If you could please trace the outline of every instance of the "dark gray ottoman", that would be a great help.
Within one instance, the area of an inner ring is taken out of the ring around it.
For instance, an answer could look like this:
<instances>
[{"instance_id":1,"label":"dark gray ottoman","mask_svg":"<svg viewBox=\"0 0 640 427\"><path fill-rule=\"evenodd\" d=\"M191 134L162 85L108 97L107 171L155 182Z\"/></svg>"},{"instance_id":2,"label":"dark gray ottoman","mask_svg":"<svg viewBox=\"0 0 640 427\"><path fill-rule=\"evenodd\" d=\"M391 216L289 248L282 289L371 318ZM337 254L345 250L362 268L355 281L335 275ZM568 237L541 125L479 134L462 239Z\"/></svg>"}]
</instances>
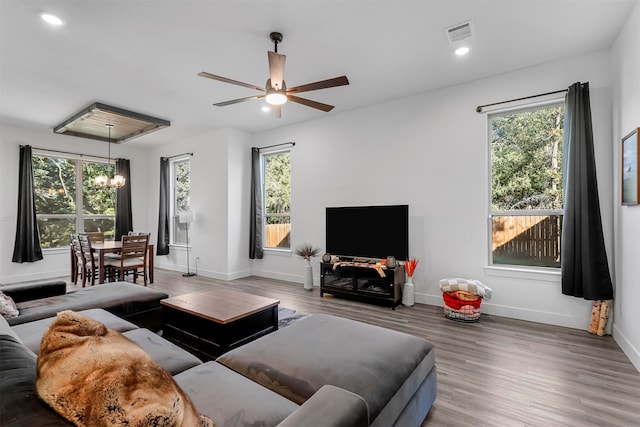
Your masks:
<instances>
[{"instance_id":1,"label":"dark gray ottoman","mask_svg":"<svg viewBox=\"0 0 640 427\"><path fill-rule=\"evenodd\" d=\"M312 315L289 326L222 355L217 361L300 405L326 384L334 385L359 395L368 403L371 426L395 426L421 425L436 397L436 382L435 351L432 344L417 337L347 319L325 315Z\"/></svg>"}]
</instances>

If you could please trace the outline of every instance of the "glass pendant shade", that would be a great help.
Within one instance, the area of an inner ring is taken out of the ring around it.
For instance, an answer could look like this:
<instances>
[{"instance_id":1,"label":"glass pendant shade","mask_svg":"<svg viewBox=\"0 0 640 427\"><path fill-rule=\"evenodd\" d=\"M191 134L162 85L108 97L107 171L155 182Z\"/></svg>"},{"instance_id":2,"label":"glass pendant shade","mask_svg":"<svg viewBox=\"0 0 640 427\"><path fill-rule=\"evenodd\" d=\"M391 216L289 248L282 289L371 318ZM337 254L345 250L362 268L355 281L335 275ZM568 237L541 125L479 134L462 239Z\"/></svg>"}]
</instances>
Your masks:
<instances>
[{"instance_id":1,"label":"glass pendant shade","mask_svg":"<svg viewBox=\"0 0 640 427\"><path fill-rule=\"evenodd\" d=\"M124 186L127 180L121 175L115 175L112 179L105 175L100 175L95 178L95 185L100 187L111 188L120 188ZM111 132L112 124L106 124L109 130L108 141L108 164L111 164L110 157Z\"/></svg>"},{"instance_id":2,"label":"glass pendant shade","mask_svg":"<svg viewBox=\"0 0 640 427\"><path fill-rule=\"evenodd\" d=\"M115 175L110 181L111 186L115 188L119 188L125 185L125 178L121 175Z\"/></svg>"}]
</instances>

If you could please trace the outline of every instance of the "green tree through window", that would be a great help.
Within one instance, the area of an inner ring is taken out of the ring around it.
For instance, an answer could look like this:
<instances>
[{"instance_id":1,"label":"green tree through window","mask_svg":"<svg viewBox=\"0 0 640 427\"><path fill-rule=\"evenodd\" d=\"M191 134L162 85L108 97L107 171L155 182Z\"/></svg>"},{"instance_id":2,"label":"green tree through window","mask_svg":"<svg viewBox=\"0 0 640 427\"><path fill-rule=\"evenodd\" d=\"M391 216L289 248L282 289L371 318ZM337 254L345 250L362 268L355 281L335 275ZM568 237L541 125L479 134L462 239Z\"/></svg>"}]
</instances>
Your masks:
<instances>
[{"instance_id":1,"label":"green tree through window","mask_svg":"<svg viewBox=\"0 0 640 427\"><path fill-rule=\"evenodd\" d=\"M489 119L491 154L491 203L490 212L492 232L492 263L553 267L560 267L560 255L563 197L562 170L564 109L562 104L492 115Z\"/></svg>"},{"instance_id":2,"label":"green tree through window","mask_svg":"<svg viewBox=\"0 0 640 427\"><path fill-rule=\"evenodd\" d=\"M173 181L174 185L173 192L174 199L173 212L174 223L173 244L187 244L186 225L179 222L179 213L190 210L190 159L179 159L173 162Z\"/></svg>"},{"instance_id":3,"label":"green tree through window","mask_svg":"<svg viewBox=\"0 0 640 427\"><path fill-rule=\"evenodd\" d=\"M100 163L84 162L79 159L57 157L38 154L32 156L33 166L35 206L41 243L43 248L63 247L69 245L69 235L76 232L103 231L106 237L113 237L115 225L115 190L94 186L95 176L103 174L113 175L115 166ZM80 197L81 209L77 204ZM82 185L78 186L79 181Z\"/></svg>"},{"instance_id":4,"label":"green tree through window","mask_svg":"<svg viewBox=\"0 0 640 427\"><path fill-rule=\"evenodd\" d=\"M265 201L264 207L265 229L265 247L270 248L279 248L283 249L290 248L290 234L291 230L290 217L291 193L291 160L289 150L284 152L268 153L263 155L264 177L263 181Z\"/></svg>"}]
</instances>

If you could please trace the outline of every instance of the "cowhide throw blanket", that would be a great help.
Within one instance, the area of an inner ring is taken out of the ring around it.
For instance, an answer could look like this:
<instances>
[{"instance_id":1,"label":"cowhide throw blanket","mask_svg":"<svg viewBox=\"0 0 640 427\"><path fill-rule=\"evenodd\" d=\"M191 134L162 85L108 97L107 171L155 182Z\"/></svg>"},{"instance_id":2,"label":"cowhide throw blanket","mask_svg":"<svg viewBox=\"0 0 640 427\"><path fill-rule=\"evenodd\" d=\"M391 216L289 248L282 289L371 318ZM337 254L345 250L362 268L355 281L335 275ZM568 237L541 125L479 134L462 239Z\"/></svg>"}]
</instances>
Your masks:
<instances>
[{"instance_id":1,"label":"cowhide throw blanket","mask_svg":"<svg viewBox=\"0 0 640 427\"><path fill-rule=\"evenodd\" d=\"M58 314L57 318L43 336L37 363L37 390L41 398L66 419L78 426L183 426L188 427L213 426L213 422L207 418L199 416L194 406L188 397L177 385L169 373L154 363L148 354L137 345L119 333L105 327L102 323L72 311L63 311Z\"/></svg>"}]
</instances>

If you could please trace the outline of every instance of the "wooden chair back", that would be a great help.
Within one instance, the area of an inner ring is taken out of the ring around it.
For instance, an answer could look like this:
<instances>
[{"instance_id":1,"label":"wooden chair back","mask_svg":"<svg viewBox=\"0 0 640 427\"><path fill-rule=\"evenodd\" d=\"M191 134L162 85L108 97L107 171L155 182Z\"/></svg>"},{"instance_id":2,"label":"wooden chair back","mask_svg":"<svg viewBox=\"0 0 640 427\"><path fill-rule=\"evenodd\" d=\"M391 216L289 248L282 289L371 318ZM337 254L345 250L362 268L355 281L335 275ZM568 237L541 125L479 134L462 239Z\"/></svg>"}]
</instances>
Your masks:
<instances>
[{"instance_id":1,"label":"wooden chair back","mask_svg":"<svg viewBox=\"0 0 640 427\"><path fill-rule=\"evenodd\" d=\"M72 254L72 280L75 285L79 276L83 279L83 287L85 283L85 264L84 257L77 234L70 234L70 242Z\"/></svg>"},{"instance_id":2,"label":"wooden chair back","mask_svg":"<svg viewBox=\"0 0 640 427\"><path fill-rule=\"evenodd\" d=\"M120 255L119 266L116 263L110 264L119 271L121 278L124 271L134 271L134 284L138 274L142 273L146 287L148 274L147 269L147 253L149 238L149 234L144 234L142 235L123 235L121 239L122 243L122 247Z\"/></svg>"},{"instance_id":3,"label":"wooden chair back","mask_svg":"<svg viewBox=\"0 0 640 427\"><path fill-rule=\"evenodd\" d=\"M89 232L85 233L80 233L86 235L90 238L90 239L92 243L100 243L104 242L105 239L104 232Z\"/></svg>"},{"instance_id":4,"label":"wooden chair back","mask_svg":"<svg viewBox=\"0 0 640 427\"><path fill-rule=\"evenodd\" d=\"M122 241L121 260L124 265L126 260L139 258L141 262L146 263L147 255L147 248L149 235L122 235Z\"/></svg>"},{"instance_id":5,"label":"wooden chair back","mask_svg":"<svg viewBox=\"0 0 640 427\"><path fill-rule=\"evenodd\" d=\"M92 241L90 237L87 233L79 233L78 236L78 240L83 258L85 273L86 271L85 278L83 278L83 287L86 280L87 273L89 278L91 283L95 284L95 280L98 274L98 263L93 253L92 254L91 243Z\"/></svg>"}]
</instances>

